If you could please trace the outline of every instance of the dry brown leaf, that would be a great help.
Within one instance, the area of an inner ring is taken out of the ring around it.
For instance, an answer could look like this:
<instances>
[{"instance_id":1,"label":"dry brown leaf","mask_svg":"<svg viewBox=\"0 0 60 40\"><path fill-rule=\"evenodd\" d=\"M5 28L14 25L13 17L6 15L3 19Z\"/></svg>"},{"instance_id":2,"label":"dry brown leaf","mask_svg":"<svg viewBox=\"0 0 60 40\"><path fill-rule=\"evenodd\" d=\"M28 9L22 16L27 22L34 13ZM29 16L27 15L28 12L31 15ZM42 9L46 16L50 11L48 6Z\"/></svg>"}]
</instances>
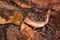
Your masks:
<instances>
[{"instance_id":1,"label":"dry brown leaf","mask_svg":"<svg viewBox=\"0 0 60 40\"><path fill-rule=\"evenodd\" d=\"M18 5L23 8L31 8L33 7L28 5L24 3L23 3L19 0L11 0L13 1Z\"/></svg>"},{"instance_id":2,"label":"dry brown leaf","mask_svg":"<svg viewBox=\"0 0 60 40\"><path fill-rule=\"evenodd\" d=\"M4 1L0 1L0 7L5 9L14 10L19 10L19 9L11 5Z\"/></svg>"},{"instance_id":3,"label":"dry brown leaf","mask_svg":"<svg viewBox=\"0 0 60 40\"><path fill-rule=\"evenodd\" d=\"M7 40L26 40L27 38L27 37L23 31L22 33L19 29L18 31L18 28L15 26L10 25L13 27L9 27L7 30Z\"/></svg>"},{"instance_id":4,"label":"dry brown leaf","mask_svg":"<svg viewBox=\"0 0 60 40\"><path fill-rule=\"evenodd\" d=\"M30 27L23 23L21 27L21 31L25 32L26 34L27 32L28 39L26 40L34 40L34 33L32 29Z\"/></svg>"},{"instance_id":5,"label":"dry brown leaf","mask_svg":"<svg viewBox=\"0 0 60 40\"><path fill-rule=\"evenodd\" d=\"M59 37L60 37L60 30L56 30L56 36Z\"/></svg>"},{"instance_id":6,"label":"dry brown leaf","mask_svg":"<svg viewBox=\"0 0 60 40\"><path fill-rule=\"evenodd\" d=\"M60 5L55 5L55 7L54 5L52 9L56 10L56 11L60 10Z\"/></svg>"},{"instance_id":7,"label":"dry brown leaf","mask_svg":"<svg viewBox=\"0 0 60 40\"><path fill-rule=\"evenodd\" d=\"M11 13L15 14L9 17L10 19L9 18L8 23L12 23L17 25L20 24L23 18L23 17L22 13L18 11L15 11Z\"/></svg>"},{"instance_id":8,"label":"dry brown leaf","mask_svg":"<svg viewBox=\"0 0 60 40\"><path fill-rule=\"evenodd\" d=\"M0 17L0 24L4 24L8 22L4 19L5 18Z\"/></svg>"}]
</instances>

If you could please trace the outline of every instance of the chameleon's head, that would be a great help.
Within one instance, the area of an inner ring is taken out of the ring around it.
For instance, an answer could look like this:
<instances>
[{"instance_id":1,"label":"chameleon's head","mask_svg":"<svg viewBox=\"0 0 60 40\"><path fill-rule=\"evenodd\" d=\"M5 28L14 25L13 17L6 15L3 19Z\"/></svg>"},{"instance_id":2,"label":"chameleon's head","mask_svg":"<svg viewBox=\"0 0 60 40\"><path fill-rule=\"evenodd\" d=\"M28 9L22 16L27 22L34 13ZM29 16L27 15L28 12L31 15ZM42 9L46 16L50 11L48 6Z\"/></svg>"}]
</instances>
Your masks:
<instances>
[{"instance_id":1,"label":"chameleon's head","mask_svg":"<svg viewBox=\"0 0 60 40\"><path fill-rule=\"evenodd\" d=\"M47 12L35 13L30 13L32 12L28 13L28 15L25 20L24 22L25 22L30 25L37 28L40 27L42 27L48 23L50 14L50 10Z\"/></svg>"}]
</instances>

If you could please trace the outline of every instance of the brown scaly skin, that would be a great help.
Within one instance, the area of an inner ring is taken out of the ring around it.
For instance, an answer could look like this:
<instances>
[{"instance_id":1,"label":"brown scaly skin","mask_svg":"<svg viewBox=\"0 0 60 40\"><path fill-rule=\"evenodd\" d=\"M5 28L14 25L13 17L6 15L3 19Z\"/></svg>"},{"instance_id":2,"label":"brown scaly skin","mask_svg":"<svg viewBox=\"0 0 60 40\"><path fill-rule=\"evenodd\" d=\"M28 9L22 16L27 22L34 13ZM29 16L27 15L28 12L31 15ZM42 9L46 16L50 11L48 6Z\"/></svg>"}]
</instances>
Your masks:
<instances>
[{"instance_id":1,"label":"brown scaly skin","mask_svg":"<svg viewBox=\"0 0 60 40\"><path fill-rule=\"evenodd\" d=\"M52 10L48 10L45 21L41 22L42 21L33 21L30 19L26 17L25 21L23 21L30 25L34 27L35 28L43 27L44 26L48 23L50 15L51 15L50 11ZM33 14L33 16L34 16L34 15ZM31 18L32 18L32 17L31 16ZM33 17L33 19L34 19L34 18ZM37 19L38 19L38 18L37 17Z\"/></svg>"}]
</instances>

